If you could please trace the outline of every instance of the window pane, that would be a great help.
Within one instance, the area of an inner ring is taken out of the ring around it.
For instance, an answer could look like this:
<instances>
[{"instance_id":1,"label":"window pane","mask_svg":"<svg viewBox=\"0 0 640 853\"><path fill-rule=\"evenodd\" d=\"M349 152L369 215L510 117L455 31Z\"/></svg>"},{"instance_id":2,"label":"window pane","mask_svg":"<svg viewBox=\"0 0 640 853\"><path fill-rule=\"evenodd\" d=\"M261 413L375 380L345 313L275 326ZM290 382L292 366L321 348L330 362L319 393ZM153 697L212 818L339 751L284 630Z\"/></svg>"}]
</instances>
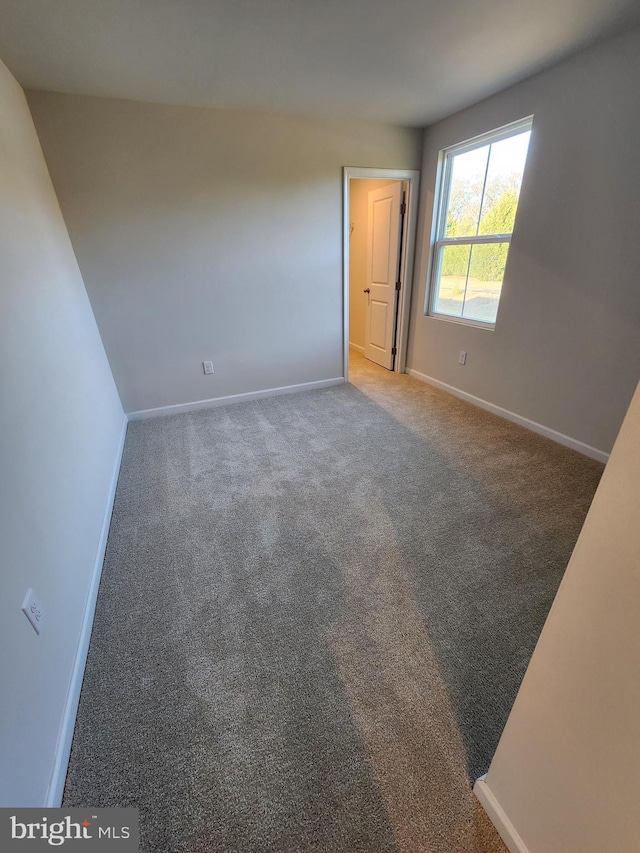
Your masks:
<instances>
[{"instance_id":1,"label":"window pane","mask_svg":"<svg viewBox=\"0 0 640 853\"><path fill-rule=\"evenodd\" d=\"M512 234L531 132L527 131L508 138L491 145L485 190L482 202L482 211L478 233L482 235L491 234Z\"/></svg>"},{"instance_id":2,"label":"window pane","mask_svg":"<svg viewBox=\"0 0 640 853\"><path fill-rule=\"evenodd\" d=\"M438 196L437 229L432 249L436 254L428 282L430 301L424 312L445 315L459 320L494 325L496 321L504 274L531 136L532 119L524 119L485 135L470 143L460 143L440 152L445 158L445 168L441 171ZM475 242L488 236L505 242Z\"/></svg>"},{"instance_id":3,"label":"window pane","mask_svg":"<svg viewBox=\"0 0 640 853\"><path fill-rule=\"evenodd\" d=\"M446 219L445 237L475 236L477 232L481 206L483 189L490 147L487 145L468 152L453 156L451 163L451 177Z\"/></svg>"},{"instance_id":4,"label":"window pane","mask_svg":"<svg viewBox=\"0 0 640 853\"><path fill-rule=\"evenodd\" d=\"M472 247L463 311L461 316L466 319L495 324L509 246L508 242L497 244L479 244Z\"/></svg>"},{"instance_id":5,"label":"window pane","mask_svg":"<svg viewBox=\"0 0 640 853\"><path fill-rule=\"evenodd\" d=\"M459 245L442 247L440 258L440 267L438 277L438 283L432 311L439 313L457 317L462 317L465 289L471 249L470 245Z\"/></svg>"}]
</instances>

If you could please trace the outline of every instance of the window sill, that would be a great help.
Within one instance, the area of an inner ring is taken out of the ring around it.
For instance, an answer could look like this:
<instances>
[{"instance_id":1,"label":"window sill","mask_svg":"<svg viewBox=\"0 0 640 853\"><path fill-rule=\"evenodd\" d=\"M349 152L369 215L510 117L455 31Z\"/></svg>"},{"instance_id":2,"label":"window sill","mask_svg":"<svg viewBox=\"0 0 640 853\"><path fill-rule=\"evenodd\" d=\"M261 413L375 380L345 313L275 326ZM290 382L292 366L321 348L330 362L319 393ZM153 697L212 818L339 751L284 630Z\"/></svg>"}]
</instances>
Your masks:
<instances>
[{"instance_id":1,"label":"window sill","mask_svg":"<svg viewBox=\"0 0 640 853\"><path fill-rule=\"evenodd\" d=\"M446 322L492 332L495 330L495 323L486 323L465 318L461 318L433 312L423 314L427 319L438 320Z\"/></svg>"}]
</instances>

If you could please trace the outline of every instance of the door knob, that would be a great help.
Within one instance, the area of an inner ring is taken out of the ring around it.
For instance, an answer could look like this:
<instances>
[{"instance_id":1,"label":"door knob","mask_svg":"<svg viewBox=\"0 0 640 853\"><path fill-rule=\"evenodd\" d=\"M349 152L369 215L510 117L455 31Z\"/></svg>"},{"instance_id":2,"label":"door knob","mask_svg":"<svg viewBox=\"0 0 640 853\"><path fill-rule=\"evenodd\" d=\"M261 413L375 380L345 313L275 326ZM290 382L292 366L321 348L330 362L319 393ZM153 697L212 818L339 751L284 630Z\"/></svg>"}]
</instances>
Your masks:
<instances>
[{"instance_id":1,"label":"door knob","mask_svg":"<svg viewBox=\"0 0 640 853\"><path fill-rule=\"evenodd\" d=\"M366 293L370 293L370 288L367 288L362 292Z\"/></svg>"}]
</instances>

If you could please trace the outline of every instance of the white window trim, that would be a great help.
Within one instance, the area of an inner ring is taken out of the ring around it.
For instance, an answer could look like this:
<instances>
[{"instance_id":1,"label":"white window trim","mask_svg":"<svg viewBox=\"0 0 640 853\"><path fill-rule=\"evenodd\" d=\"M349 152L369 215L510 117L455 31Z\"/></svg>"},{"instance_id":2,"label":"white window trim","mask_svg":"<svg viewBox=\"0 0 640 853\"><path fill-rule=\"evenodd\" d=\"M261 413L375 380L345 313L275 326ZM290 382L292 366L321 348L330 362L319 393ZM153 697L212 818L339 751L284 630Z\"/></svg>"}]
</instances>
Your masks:
<instances>
[{"instance_id":1,"label":"white window trim","mask_svg":"<svg viewBox=\"0 0 640 853\"><path fill-rule=\"evenodd\" d=\"M491 331L495 330L495 324L436 312L433 307L435 299L438 276L438 261L443 255L439 251L442 246L462 244L467 245L494 243L510 243L512 234L481 235L468 237L446 238L437 236L443 233L443 218L446 217L451 183L450 178L451 162L456 155L466 153L489 143L496 143L515 135L532 129L533 114L504 126L443 149L439 153L436 177L436 191L434 195L434 203L424 311L425 315L434 319L470 326Z\"/></svg>"}]
</instances>

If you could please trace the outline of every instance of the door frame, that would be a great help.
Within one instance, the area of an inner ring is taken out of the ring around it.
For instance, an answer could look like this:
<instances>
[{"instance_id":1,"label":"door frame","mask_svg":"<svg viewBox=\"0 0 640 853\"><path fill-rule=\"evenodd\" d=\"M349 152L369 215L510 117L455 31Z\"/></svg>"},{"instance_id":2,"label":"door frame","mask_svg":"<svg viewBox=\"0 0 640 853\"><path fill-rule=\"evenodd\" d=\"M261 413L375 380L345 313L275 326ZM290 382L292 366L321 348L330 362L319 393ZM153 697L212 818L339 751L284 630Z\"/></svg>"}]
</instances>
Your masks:
<instances>
[{"instance_id":1,"label":"door frame","mask_svg":"<svg viewBox=\"0 0 640 853\"><path fill-rule=\"evenodd\" d=\"M349 357L349 301L350 185L351 179L388 180L407 182L407 208L404 220L400 268L402 285L398 302L396 357L394 367L394 373L405 373L410 307L413 282L420 174L419 170L406 170L373 168L343 167L343 372L346 383L348 381Z\"/></svg>"}]
</instances>

